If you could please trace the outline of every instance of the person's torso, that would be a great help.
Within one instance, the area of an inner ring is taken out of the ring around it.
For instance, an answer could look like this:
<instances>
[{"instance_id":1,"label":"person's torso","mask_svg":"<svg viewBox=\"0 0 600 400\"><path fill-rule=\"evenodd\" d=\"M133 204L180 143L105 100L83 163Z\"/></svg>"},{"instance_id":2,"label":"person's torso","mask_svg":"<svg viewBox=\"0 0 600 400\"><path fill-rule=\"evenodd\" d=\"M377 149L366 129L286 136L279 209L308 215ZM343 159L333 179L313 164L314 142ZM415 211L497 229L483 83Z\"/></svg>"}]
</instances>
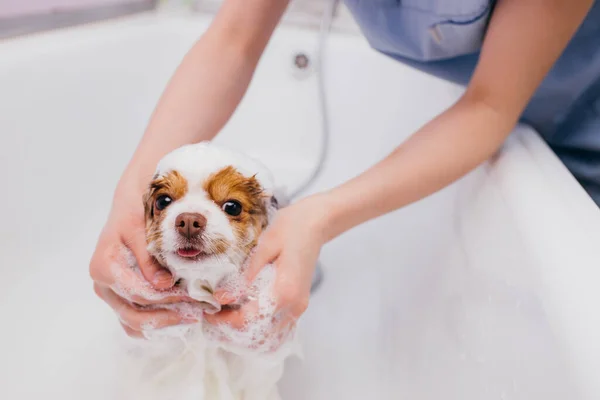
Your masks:
<instances>
[{"instance_id":1,"label":"person's torso","mask_svg":"<svg viewBox=\"0 0 600 400\"><path fill-rule=\"evenodd\" d=\"M353 14L363 33L373 48L406 64L439 77L461 84L467 84L476 65L489 21L494 11L495 2L491 0L344 0ZM594 145L600 152L600 129L591 137L580 132L574 138L570 133L576 131L574 124L580 125L582 119L600 119L600 2L596 2L579 30L536 92L525 112L522 119L533 126L552 144L565 144L569 141L584 140L587 147Z\"/></svg>"}]
</instances>

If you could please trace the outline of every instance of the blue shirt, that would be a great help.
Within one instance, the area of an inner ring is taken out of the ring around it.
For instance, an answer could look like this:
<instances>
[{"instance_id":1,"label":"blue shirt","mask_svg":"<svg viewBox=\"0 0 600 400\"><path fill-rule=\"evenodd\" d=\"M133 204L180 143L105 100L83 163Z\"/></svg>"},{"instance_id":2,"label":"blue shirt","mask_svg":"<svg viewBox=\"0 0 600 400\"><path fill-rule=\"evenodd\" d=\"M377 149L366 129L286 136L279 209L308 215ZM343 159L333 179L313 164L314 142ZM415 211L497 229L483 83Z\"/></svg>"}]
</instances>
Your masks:
<instances>
[{"instance_id":1,"label":"blue shirt","mask_svg":"<svg viewBox=\"0 0 600 400\"><path fill-rule=\"evenodd\" d=\"M344 0L373 48L397 60L438 77L463 85L467 84L474 70L489 20L494 10L495 1L489 0ZM581 26L536 92L520 118L539 132L595 201L600 205L600 2L596 0Z\"/></svg>"}]
</instances>

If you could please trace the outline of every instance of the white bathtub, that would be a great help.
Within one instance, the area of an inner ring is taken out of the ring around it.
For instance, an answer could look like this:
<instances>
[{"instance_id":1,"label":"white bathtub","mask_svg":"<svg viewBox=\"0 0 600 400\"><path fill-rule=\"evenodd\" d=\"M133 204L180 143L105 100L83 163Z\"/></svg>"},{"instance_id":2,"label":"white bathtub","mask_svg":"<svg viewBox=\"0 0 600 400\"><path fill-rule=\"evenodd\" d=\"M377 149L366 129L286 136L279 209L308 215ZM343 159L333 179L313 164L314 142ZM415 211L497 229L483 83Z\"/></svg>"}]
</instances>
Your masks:
<instances>
[{"instance_id":1,"label":"white bathtub","mask_svg":"<svg viewBox=\"0 0 600 400\"><path fill-rule=\"evenodd\" d=\"M600 399L600 270L600 212L535 133L521 126L494 159L451 187L412 206L361 226L327 245L322 251L325 279L303 319L302 332L306 360L290 362L281 385L285 400L358 399L469 400L492 399ZM87 265L110 205L112 190L140 136L165 83L187 49L209 23L204 17L143 16L2 42L0 46L0 145L2 178L0 240L0 308L3 328L0 337L0 397L10 399L112 400L114 334L120 334L115 316L93 293ZM371 50L360 36L332 34L328 46L326 76L332 126L331 152L324 173L312 190L331 187L363 171L457 98L461 89L409 69ZM297 79L291 66L295 52L315 53L317 33L282 26L270 44L242 106L218 139L262 158L282 181L293 187L308 175L317 158L320 132L316 78ZM267 151L267 143L279 151Z\"/></svg>"}]
</instances>

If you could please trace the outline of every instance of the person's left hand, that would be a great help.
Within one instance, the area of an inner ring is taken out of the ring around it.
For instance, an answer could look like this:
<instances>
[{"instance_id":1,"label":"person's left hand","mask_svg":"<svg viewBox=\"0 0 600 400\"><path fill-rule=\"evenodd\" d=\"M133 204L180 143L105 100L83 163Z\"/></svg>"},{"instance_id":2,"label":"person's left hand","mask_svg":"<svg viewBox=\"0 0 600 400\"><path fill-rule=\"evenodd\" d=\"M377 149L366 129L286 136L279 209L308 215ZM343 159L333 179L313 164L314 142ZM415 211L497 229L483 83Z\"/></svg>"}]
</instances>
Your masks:
<instances>
[{"instance_id":1,"label":"person's left hand","mask_svg":"<svg viewBox=\"0 0 600 400\"><path fill-rule=\"evenodd\" d=\"M250 285L264 266L271 263L275 264L276 274L273 294L277 305L273 320L273 329L267 333L268 338L256 338L257 342L278 336L280 340L274 341L281 344L295 323L308 307L312 280L321 247L329 239L326 231L327 223L327 209L321 195L314 195L279 211L271 225L262 235L245 273L246 280ZM253 300L235 310L227 309L213 315L205 315L207 322L213 325L224 323L243 331L246 321L253 319L254 314L258 312L257 302ZM214 295L223 305L236 303L237 299L227 292L219 291Z\"/></svg>"}]
</instances>

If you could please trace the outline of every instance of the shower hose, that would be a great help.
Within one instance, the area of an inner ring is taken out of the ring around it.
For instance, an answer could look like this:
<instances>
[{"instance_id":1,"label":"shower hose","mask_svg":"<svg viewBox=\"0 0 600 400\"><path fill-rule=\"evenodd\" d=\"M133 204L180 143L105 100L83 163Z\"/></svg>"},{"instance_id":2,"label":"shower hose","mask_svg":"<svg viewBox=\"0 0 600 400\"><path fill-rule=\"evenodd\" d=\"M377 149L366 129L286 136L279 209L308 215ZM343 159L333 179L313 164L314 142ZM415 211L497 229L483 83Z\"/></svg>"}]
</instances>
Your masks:
<instances>
[{"instance_id":1,"label":"shower hose","mask_svg":"<svg viewBox=\"0 0 600 400\"><path fill-rule=\"evenodd\" d=\"M293 200L297 198L307 190L318 178L321 174L327 158L329 154L330 134L329 115L327 107L327 101L325 85L324 72L325 43L331 28L332 22L339 0L329 0L325 8L320 25L317 49L316 65L319 107L321 119L321 143L319 157L314 169L306 180L291 194L290 198ZM323 266L318 259L311 287L312 294L319 287L323 279Z\"/></svg>"}]
</instances>

